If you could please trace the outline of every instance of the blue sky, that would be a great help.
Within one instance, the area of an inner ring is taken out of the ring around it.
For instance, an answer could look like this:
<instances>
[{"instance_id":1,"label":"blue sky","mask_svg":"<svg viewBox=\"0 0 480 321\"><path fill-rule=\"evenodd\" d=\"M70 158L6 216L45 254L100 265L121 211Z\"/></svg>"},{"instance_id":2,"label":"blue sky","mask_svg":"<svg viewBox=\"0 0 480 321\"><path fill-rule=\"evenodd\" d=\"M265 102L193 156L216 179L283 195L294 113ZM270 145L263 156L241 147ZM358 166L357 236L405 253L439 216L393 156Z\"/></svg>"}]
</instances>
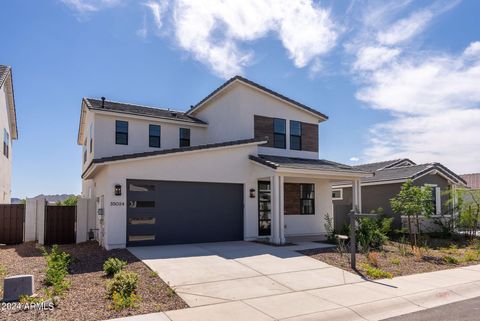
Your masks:
<instances>
[{"instance_id":1,"label":"blue sky","mask_svg":"<svg viewBox=\"0 0 480 321\"><path fill-rule=\"evenodd\" d=\"M478 17L480 2L475 0L453 1L298 1L282 0L206 1L184 0L173 1L93 0L47 0L43 1L2 1L0 64L12 65L20 139L14 143L13 197L34 196L41 193L80 193L81 147L76 145L81 98L104 96L111 100L186 110L231 76L239 74L320 110L331 118L320 126L320 158L352 164L407 156L417 162L441 162L459 173L480 171L480 24Z\"/></svg>"}]
</instances>

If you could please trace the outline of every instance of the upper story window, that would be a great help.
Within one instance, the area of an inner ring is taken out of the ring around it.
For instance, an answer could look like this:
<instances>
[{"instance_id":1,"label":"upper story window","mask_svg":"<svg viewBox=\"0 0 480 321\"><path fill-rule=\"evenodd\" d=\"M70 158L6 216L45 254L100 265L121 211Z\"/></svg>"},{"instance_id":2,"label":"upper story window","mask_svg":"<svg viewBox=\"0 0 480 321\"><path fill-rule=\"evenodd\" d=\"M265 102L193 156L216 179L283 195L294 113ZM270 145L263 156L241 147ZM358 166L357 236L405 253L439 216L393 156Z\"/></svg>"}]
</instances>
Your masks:
<instances>
[{"instance_id":1,"label":"upper story window","mask_svg":"<svg viewBox=\"0 0 480 321\"><path fill-rule=\"evenodd\" d=\"M286 149L286 120L284 119L279 119L275 118L274 121L274 140L273 144L275 148L279 148Z\"/></svg>"},{"instance_id":2,"label":"upper story window","mask_svg":"<svg viewBox=\"0 0 480 321\"><path fill-rule=\"evenodd\" d=\"M149 125L149 147L160 148L160 143L161 129L159 125Z\"/></svg>"},{"instance_id":3,"label":"upper story window","mask_svg":"<svg viewBox=\"0 0 480 321\"><path fill-rule=\"evenodd\" d=\"M3 152L6 157L9 158L9 143L10 139L9 138L9 134L6 129L4 129L3 142Z\"/></svg>"},{"instance_id":4,"label":"upper story window","mask_svg":"<svg viewBox=\"0 0 480 321\"><path fill-rule=\"evenodd\" d=\"M90 146L89 150L91 154L93 150L93 123L91 123L90 126L90 131L89 129L90 137Z\"/></svg>"},{"instance_id":5,"label":"upper story window","mask_svg":"<svg viewBox=\"0 0 480 321\"><path fill-rule=\"evenodd\" d=\"M116 123L116 139L115 137L116 144L124 145L128 145L128 122L126 121L121 121L117 120Z\"/></svg>"},{"instance_id":6,"label":"upper story window","mask_svg":"<svg viewBox=\"0 0 480 321\"><path fill-rule=\"evenodd\" d=\"M295 150L301 150L302 148L301 135L302 137L301 128L301 123L298 121L292 121L291 119L290 124L290 149Z\"/></svg>"},{"instance_id":7,"label":"upper story window","mask_svg":"<svg viewBox=\"0 0 480 321\"><path fill-rule=\"evenodd\" d=\"M87 138L85 137L83 148L83 162L85 165L85 163L87 159Z\"/></svg>"},{"instance_id":8,"label":"upper story window","mask_svg":"<svg viewBox=\"0 0 480 321\"><path fill-rule=\"evenodd\" d=\"M190 129L186 128L180 128L180 137L179 146L182 147L189 147L190 145Z\"/></svg>"}]
</instances>

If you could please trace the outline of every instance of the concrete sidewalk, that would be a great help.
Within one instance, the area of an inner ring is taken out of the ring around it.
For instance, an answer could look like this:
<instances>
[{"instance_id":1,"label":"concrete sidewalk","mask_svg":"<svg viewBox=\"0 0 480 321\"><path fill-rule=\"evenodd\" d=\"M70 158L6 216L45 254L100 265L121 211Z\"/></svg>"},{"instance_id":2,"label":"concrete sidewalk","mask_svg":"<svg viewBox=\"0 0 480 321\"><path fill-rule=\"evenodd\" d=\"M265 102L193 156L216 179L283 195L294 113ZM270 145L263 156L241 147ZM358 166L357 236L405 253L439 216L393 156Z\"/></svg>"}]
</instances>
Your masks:
<instances>
[{"instance_id":1,"label":"concrete sidewalk","mask_svg":"<svg viewBox=\"0 0 480 321\"><path fill-rule=\"evenodd\" d=\"M283 248L273 248L244 242L231 244L212 244L201 247L184 246L180 248L164 247L153 257L152 250L133 249L133 253L143 259L145 263L158 272L163 279L173 285L178 293L191 307L186 309L126 318L131 321L139 320L169 320L176 321L189 320L379 320L474 297L480 296L480 265L394 278L390 280L366 281L357 276L304 256L299 256L293 249Z\"/></svg>"}]
</instances>

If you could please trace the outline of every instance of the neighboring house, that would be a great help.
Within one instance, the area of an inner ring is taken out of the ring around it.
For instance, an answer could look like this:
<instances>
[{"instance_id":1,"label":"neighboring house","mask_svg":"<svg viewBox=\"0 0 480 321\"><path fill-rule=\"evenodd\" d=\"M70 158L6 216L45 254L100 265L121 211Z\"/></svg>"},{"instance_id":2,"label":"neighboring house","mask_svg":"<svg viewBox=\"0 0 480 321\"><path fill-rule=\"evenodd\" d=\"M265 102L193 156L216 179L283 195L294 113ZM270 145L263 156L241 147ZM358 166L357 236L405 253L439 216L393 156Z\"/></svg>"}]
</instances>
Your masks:
<instances>
[{"instance_id":1,"label":"neighboring house","mask_svg":"<svg viewBox=\"0 0 480 321\"><path fill-rule=\"evenodd\" d=\"M446 204L449 196L444 192L453 188L466 186L466 182L458 175L441 164L437 163L417 164L407 158L387 161L360 165L353 167L357 169L375 173L370 177L366 177L361 180L361 210L365 213L369 213L376 210L380 207L384 209L385 214L394 217L394 227L398 229L401 225L401 220L399 215L394 215L390 205L390 200L397 195L400 191L402 184L411 179L416 186L430 186L432 191L432 199L434 215L451 214L453 206ZM333 189L335 220L335 228L337 231L341 230L346 221L346 214L352 207L352 192L351 183L333 183Z\"/></svg>"},{"instance_id":2,"label":"neighboring house","mask_svg":"<svg viewBox=\"0 0 480 321\"><path fill-rule=\"evenodd\" d=\"M473 174L468 174L460 175L462 178L466 183L468 188L475 189L480 189L480 173L471 173Z\"/></svg>"},{"instance_id":3,"label":"neighboring house","mask_svg":"<svg viewBox=\"0 0 480 321\"><path fill-rule=\"evenodd\" d=\"M268 238L275 243L284 243L286 235L325 235L324 216L333 214L331 184L335 181L351 180L359 188L360 177L370 174L349 166L319 159L319 124L328 118L318 111L270 90L242 77L236 76L222 85L186 112L87 98L82 99L78 144L82 146L83 179L82 196L95 199L97 206L97 240L108 249L128 246L242 240Z\"/></svg>"},{"instance_id":4,"label":"neighboring house","mask_svg":"<svg viewBox=\"0 0 480 321\"><path fill-rule=\"evenodd\" d=\"M11 67L2 65L0 65L0 137L1 141L0 158L0 204L11 204L11 187L12 165L12 140L16 140L18 136L17 127L15 106L13 85L12 72Z\"/></svg>"}]
</instances>

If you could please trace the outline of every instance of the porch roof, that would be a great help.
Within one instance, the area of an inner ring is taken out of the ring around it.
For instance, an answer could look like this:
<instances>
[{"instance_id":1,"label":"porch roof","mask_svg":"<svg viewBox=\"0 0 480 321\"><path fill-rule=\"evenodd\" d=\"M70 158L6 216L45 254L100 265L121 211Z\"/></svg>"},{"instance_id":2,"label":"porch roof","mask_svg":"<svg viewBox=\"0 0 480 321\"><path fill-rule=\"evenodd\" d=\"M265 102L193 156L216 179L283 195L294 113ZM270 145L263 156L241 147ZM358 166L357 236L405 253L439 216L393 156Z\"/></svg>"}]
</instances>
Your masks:
<instances>
[{"instance_id":1,"label":"porch roof","mask_svg":"<svg viewBox=\"0 0 480 321\"><path fill-rule=\"evenodd\" d=\"M289 169L304 171L314 171L335 173L344 174L352 174L358 177L367 176L373 176L371 172L364 171L347 165L322 159L312 159L288 157L268 155L250 155L249 158L253 161L276 170Z\"/></svg>"}]
</instances>

